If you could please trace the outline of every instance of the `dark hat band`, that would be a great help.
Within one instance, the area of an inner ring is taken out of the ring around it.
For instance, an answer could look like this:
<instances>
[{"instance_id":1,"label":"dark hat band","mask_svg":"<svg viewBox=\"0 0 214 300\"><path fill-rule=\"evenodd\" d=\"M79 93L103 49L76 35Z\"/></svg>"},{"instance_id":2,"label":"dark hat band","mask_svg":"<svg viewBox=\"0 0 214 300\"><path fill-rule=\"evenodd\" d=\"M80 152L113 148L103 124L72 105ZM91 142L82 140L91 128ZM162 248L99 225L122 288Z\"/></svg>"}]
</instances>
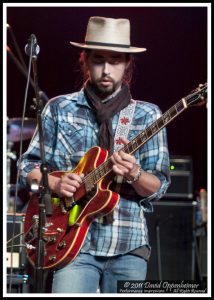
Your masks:
<instances>
[{"instance_id":1,"label":"dark hat band","mask_svg":"<svg viewBox=\"0 0 214 300\"><path fill-rule=\"evenodd\" d=\"M86 41L85 44L88 45L102 46L117 47L126 48L130 48L130 45L119 44L107 43L98 42Z\"/></svg>"}]
</instances>

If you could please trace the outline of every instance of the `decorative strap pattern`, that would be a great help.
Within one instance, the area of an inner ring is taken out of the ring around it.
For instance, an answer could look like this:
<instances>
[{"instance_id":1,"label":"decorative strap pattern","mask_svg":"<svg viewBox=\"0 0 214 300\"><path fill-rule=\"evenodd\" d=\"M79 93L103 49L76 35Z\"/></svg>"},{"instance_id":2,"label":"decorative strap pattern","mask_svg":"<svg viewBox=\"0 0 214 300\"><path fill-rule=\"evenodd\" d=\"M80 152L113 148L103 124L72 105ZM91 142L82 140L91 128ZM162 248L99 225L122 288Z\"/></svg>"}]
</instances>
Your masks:
<instances>
[{"instance_id":1,"label":"decorative strap pattern","mask_svg":"<svg viewBox=\"0 0 214 300\"><path fill-rule=\"evenodd\" d=\"M136 101L132 100L131 104L130 104L122 110L120 112L119 118L118 122L114 139L114 151L117 151L121 149L124 145L122 142L121 138L127 138L134 114L135 109L136 105ZM124 177L122 176L117 175L115 178L115 179L117 183L121 183L124 181Z\"/></svg>"},{"instance_id":2,"label":"decorative strap pattern","mask_svg":"<svg viewBox=\"0 0 214 300\"><path fill-rule=\"evenodd\" d=\"M121 138L127 138L129 131L130 126L133 118L136 105L136 101L132 100L132 103L130 104L122 110L120 112L119 118L118 122L114 139L114 151L117 151L123 147L123 144Z\"/></svg>"}]
</instances>

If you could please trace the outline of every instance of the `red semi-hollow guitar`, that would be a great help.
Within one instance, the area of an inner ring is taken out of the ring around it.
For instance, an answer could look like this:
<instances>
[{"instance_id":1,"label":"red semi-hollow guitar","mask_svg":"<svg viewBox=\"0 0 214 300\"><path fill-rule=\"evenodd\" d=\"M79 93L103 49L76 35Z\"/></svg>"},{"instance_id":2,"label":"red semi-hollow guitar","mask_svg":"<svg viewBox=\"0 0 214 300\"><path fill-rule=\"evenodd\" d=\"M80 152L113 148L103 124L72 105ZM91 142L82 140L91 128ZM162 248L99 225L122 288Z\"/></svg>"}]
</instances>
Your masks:
<instances>
[{"instance_id":1,"label":"red semi-hollow guitar","mask_svg":"<svg viewBox=\"0 0 214 300\"><path fill-rule=\"evenodd\" d=\"M45 227L43 229L43 240L45 241L44 258L44 269L60 269L75 258L78 254L83 244L90 226L94 219L105 215L111 212L119 202L120 196L116 193L110 190L109 187L114 177L111 159L107 157L109 152L99 147L92 147L84 156L80 161L75 169L69 172L79 174L83 173L85 176L80 187L71 198L52 197L53 213L50 217L46 217ZM124 146L122 150L127 153L132 154L143 145L163 128L172 120L190 106L199 102L203 102L207 92L207 84L199 85L199 87L189 95L178 102L153 123L145 130ZM28 204L24 226L24 233L28 259L32 265L35 265L36 257L36 250L38 238L39 210L39 196L33 195ZM62 176L68 171L57 171L50 174L50 175L58 177Z\"/></svg>"}]
</instances>

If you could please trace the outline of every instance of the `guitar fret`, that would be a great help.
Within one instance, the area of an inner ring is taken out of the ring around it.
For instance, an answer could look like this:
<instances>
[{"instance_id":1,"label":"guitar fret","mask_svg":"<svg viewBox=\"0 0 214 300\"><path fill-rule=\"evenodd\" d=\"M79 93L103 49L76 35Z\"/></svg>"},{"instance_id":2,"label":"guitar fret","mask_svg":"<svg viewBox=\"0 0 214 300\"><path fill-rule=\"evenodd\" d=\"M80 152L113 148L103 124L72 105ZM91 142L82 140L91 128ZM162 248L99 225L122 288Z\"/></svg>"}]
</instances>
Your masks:
<instances>
[{"instance_id":1,"label":"guitar fret","mask_svg":"<svg viewBox=\"0 0 214 300\"><path fill-rule=\"evenodd\" d=\"M142 143L147 140L147 138L146 133L142 132L140 135L140 138Z\"/></svg>"},{"instance_id":2,"label":"guitar fret","mask_svg":"<svg viewBox=\"0 0 214 300\"><path fill-rule=\"evenodd\" d=\"M103 166L99 167L98 168L94 170L94 183L96 183L104 176L102 175L106 175L105 174L103 170Z\"/></svg>"},{"instance_id":3,"label":"guitar fret","mask_svg":"<svg viewBox=\"0 0 214 300\"><path fill-rule=\"evenodd\" d=\"M158 126L157 122L155 122L149 127L151 127L152 133L154 133L158 130Z\"/></svg>"},{"instance_id":4,"label":"guitar fret","mask_svg":"<svg viewBox=\"0 0 214 300\"><path fill-rule=\"evenodd\" d=\"M146 130L141 134L145 134L144 135L146 139L147 140L148 140L148 136Z\"/></svg>"},{"instance_id":5,"label":"guitar fret","mask_svg":"<svg viewBox=\"0 0 214 300\"><path fill-rule=\"evenodd\" d=\"M92 172L96 173L96 180L99 180L100 178L100 169L102 166L102 165L98 167Z\"/></svg>"},{"instance_id":6,"label":"guitar fret","mask_svg":"<svg viewBox=\"0 0 214 300\"><path fill-rule=\"evenodd\" d=\"M101 166L97 168L99 171L100 176L102 177L110 171L111 171L112 167L112 163L110 159L109 159L105 161Z\"/></svg>"},{"instance_id":7,"label":"guitar fret","mask_svg":"<svg viewBox=\"0 0 214 300\"><path fill-rule=\"evenodd\" d=\"M102 178L105 173L104 174L103 168L98 168L100 169L97 169L99 173L99 178Z\"/></svg>"},{"instance_id":8,"label":"guitar fret","mask_svg":"<svg viewBox=\"0 0 214 300\"><path fill-rule=\"evenodd\" d=\"M137 138L133 140L133 143L131 143L132 149L132 151L135 151L135 148L136 150L139 145L137 141Z\"/></svg>"},{"instance_id":9,"label":"guitar fret","mask_svg":"<svg viewBox=\"0 0 214 300\"><path fill-rule=\"evenodd\" d=\"M112 167L112 165L113 165L111 160L109 158L106 162L106 166L107 172L106 173L110 171Z\"/></svg>"},{"instance_id":10,"label":"guitar fret","mask_svg":"<svg viewBox=\"0 0 214 300\"><path fill-rule=\"evenodd\" d=\"M164 124L167 124L171 118L168 110L166 113L164 113L162 117Z\"/></svg>"},{"instance_id":11,"label":"guitar fret","mask_svg":"<svg viewBox=\"0 0 214 300\"><path fill-rule=\"evenodd\" d=\"M157 120L158 128L162 128L164 125L164 121L162 117L161 118Z\"/></svg>"},{"instance_id":12,"label":"guitar fret","mask_svg":"<svg viewBox=\"0 0 214 300\"><path fill-rule=\"evenodd\" d=\"M131 148L129 152L130 153L132 153L134 150L135 152L135 150L138 146L137 140L135 138L132 143L129 144L129 148Z\"/></svg>"},{"instance_id":13,"label":"guitar fret","mask_svg":"<svg viewBox=\"0 0 214 300\"><path fill-rule=\"evenodd\" d=\"M141 134L139 134L136 138L137 149L140 145L141 145L143 140L142 139Z\"/></svg>"},{"instance_id":14,"label":"guitar fret","mask_svg":"<svg viewBox=\"0 0 214 300\"><path fill-rule=\"evenodd\" d=\"M177 112L179 112L184 111L182 110L186 107L184 107L184 103L181 101L179 101L175 106L177 110Z\"/></svg>"},{"instance_id":15,"label":"guitar fret","mask_svg":"<svg viewBox=\"0 0 214 300\"><path fill-rule=\"evenodd\" d=\"M169 111L170 117L173 118L176 114L177 116L177 109L174 107L176 106L172 107Z\"/></svg>"},{"instance_id":16,"label":"guitar fret","mask_svg":"<svg viewBox=\"0 0 214 300\"><path fill-rule=\"evenodd\" d=\"M100 178L99 173L99 169L95 169L94 172L93 176L94 178L94 183L98 182Z\"/></svg>"},{"instance_id":17,"label":"guitar fret","mask_svg":"<svg viewBox=\"0 0 214 300\"><path fill-rule=\"evenodd\" d=\"M89 173L85 178L84 182L86 191L91 191L94 186L95 183L93 173Z\"/></svg>"},{"instance_id":18,"label":"guitar fret","mask_svg":"<svg viewBox=\"0 0 214 300\"><path fill-rule=\"evenodd\" d=\"M106 164L107 161L105 161L102 165L103 169L105 174L107 174L109 169L107 166L107 162Z\"/></svg>"},{"instance_id":19,"label":"guitar fret","mask_svg":"<svg viewBox=\"0 0 214 300\"><path fill-rule=\"evenodd\" d=\"M150 125L145 131L147 135L147 138L151 136L152 136L152 130Z\"/></svg>"}]
</instances>

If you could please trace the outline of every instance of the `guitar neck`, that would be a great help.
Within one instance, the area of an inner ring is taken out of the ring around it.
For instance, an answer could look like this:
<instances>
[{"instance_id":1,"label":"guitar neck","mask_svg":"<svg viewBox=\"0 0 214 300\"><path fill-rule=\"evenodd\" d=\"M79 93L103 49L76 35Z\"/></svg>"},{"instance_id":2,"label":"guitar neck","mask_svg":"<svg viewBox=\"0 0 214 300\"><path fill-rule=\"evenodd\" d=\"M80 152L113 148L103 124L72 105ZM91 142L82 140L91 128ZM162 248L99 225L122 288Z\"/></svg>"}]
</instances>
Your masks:
<instances>
[{"instance_id":1,"label":"guitar neck","mask_svg":"<svg viewBox=\"0 0 214 300\"><path fill-rule=\"evenodd\" d=\"M168 110L159 118L127 144L122 148L120 149L126 153L131 154L135 152L146 143L163 128L168 124L174 119L188 107L188 99L184 98L183 98ZM94 184L95 184L100 181L100 179L104 177L109 173L112 171L113 164L110 157L105 162L100 165L86 176L84 181L88 180Z\"/></svg>"},{"instance_id":2,"label":"guitar neck","mask_svg":"<svg viewBox=\"0 0 214 300\"><path fill-rule=\"evenodd\" d=\"M162 129L166 126L174 119L185 110L188 106L186 100L183 98L168 110L159 118L155 121L148 127L142 132L135 137L134 139L124 146L121 150L129 154L133 154L135 152L146 143L155 135Z\"/></svg>"},{"instance_id":3,"label":"guitar neck","mask_svg":"<svg viewBox=\"0 0 214 300\"><path fill-rule=\"evenodd\" d=\"M128 154L132 154L135 152L146 143L163 128L166 126L174 119L190 106L199 102L204 99L207 93L207 82L203 85L199 86L194 92L183 98L174 105L168 110L160 117L142 132L139 134L132 140L122 148L119 150L121 150ZM98 183L100 180L102 178L112 171L113 164L110 157L105 162L100 165L94 170L87 175L84 180L94 184Z\"/></svg>"}]
</instances>

